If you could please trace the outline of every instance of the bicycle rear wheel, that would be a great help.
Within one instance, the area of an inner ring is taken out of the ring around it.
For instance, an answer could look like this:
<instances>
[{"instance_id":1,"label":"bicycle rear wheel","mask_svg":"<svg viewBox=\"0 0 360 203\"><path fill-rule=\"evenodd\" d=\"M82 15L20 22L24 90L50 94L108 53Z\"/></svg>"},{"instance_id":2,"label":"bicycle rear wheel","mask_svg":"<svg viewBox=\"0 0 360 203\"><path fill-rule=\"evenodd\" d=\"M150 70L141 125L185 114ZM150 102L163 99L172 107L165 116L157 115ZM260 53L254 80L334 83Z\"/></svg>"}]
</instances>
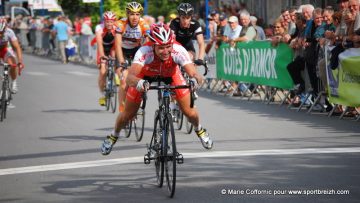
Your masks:
<instances>
[{"instance_id":1,"label":"bicycle rear wheel","mask_svg":"<svg viewBox=\"0 0 360 203\"><path fill-rule=\"evenodd\" d=\"M136 119L135 119L134 123L134 127L136 139L139 143L142 139L144 131L145 117L145 109L142 109L140 108L137 113Z\"/></svg>"},{"instance_id":2,"label":"bicycle rear wheel","mask_svg":"<svg viewBox=\"0 0 360 203\"><path fill-rule=\"evenodd\" d=\"M132 122L134 121L130 120L127 125L126 125L124 129L126 139L127 138L131 135L132 126Z\"/></svg>"},{"instance_id":3,"label":"bicycle rear wheel","mask_svg":"<svg viewBox=\"0 0 360 203\"><path fill-rule=\"evenodd\" d=\"M177 126L177 130L181 130L182 129L183 121L184 116L181 110L176 110L176 114L175 116L177 117L176 122Z\"/></svg>"},{"instance_id":4,"label":"bicycle rear wheel","mask_svg":"<svg viewBox=\"0 0 360 203\"><path fill-rule=\"evenodd\" d=\"M172 198L173 197L175 193L176 179L176 156L177 152L176 147L175 134L172 119L172 115L168 114L165 120L165 137L166 143L164 143L164 156L165 172L166 176L167 186L169 192L169 196Z\"/></svg>"},{"instance_id":5,"label":"bicycle rear wheel","mask_svg":"<svg viewBox=\"0 0 360 203\"><path fill-rule=\"evenodd\" d=\"M164 172L164 164L162 142L162 130L160 125L160 121L159 117L156 112L157 117L156 115L155 117L154 126L153 136L154 136L153 144L156 152L154 161L155 165L155 169L157 182L158 187L162 187L163 186Z\"/></svg>"},{"instance_id":6,"label":"bicycle rear wheel","mask_svg":"<svg viewBox=\"0 0 360 203\"><path fill-rule=\"evenodd\" d=\"M186 128L186 132L189 134L191 134L191 133L193 129L193 125L189 122L187 118L186 119L185 124Z\"/></svg>"}]
</instances>

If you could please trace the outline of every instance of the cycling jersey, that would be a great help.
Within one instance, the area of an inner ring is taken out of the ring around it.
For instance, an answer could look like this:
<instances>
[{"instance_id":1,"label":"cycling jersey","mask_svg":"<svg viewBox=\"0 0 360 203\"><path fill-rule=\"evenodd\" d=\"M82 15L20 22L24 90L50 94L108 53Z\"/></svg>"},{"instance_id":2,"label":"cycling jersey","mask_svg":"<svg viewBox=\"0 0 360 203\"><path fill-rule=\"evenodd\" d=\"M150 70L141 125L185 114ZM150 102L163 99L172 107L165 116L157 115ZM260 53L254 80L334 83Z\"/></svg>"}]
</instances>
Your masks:
<instances>
[{"instance_id":1,"label":"cycling jersey","mask_svg":"<svg viewBox=\"0 0 360 203\"><path fill-rule=\"evenodd\" d=\"M7 27L3 34L1 38L0 39L0 58L6 61L8 57L14 57L15 59L15 54L11 46L9 46L10 41L17 41L17 38L13 30Z\"/></svg>"},{"instance_id":2,"label":"cycling jersey","mask_svg":"<svg viewBox=\"0 0 360 203\"><path fill-rule=\"evenodd\" d=\"M177 18L173 20L172 19L170 26L176 36L176 41L178 41L181 45L185 47L186 50L195 52L195 49L192 42L193 38L200 34L203 34L203 32L199 22L193 19L191 19L190 26L189 28L182 28L180 25L180 20L181 19Z\"/></svg>"},{"instance_id":3,"label":"cycling jersey","mask_svg":"<svg viewBox=\"0 0 360 203\"><path fill-rule=\"evenodd\" d=\"M127 49L133 49L140 46L142 41L145 37L147 35L150 33L150 28L148 24L141 18L137 26L133 27L131 27L127 19L128 18L122 18L122 19L116 22L116 33L118 33L122 34L122 48Z\"/></svg>"},{"instance_id":4,"label":"cycling jersey","mask_svg":"<svg viewBox=\"0 0 360 203\"><path fill-rule=\"evenodd\" d=\"M184 66L192 62L188 53L187 50L178 43L173 43L173 49L171 53L169 60L163 61L158 58L154 53L153 47L151 43L147 43L141 47L136 53L133 63L139 64L143 67L141 71L137 76L138 78L142 78L146 79L150 81L155 78L160 79L169 80L170 85L186 85L186 81L180 71L179 66ZM141 93L137 91L136 87L129 87L127 94L127 99L138 103L142 101ZM175 89L175 94L176 98L181 98L189 93L189 89Z\"/></svg>"}]
</instances>

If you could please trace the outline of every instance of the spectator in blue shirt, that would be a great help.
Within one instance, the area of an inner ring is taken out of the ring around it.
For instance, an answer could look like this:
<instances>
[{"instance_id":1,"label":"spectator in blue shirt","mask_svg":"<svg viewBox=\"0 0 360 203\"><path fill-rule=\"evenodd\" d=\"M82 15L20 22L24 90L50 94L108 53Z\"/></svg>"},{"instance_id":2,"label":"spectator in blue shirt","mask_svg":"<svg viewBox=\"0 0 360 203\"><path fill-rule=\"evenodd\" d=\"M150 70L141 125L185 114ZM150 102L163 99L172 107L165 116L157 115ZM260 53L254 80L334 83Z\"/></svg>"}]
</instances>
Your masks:
<instances>
[{"instance_id":1,"label":"spectator in blue shirt","mask_svg":"<svg viewBox=\"0 0 360 203\"><path fill-rule=\"evenodd\" d=\"M55 24L53 28L53 35L56 35L56 38L58 42L58 46L61 57L63 63L67 63L67 61L65 51L65 47L68 41L69 37L68 33L69 29L69 26L64 22L64 18L63 16L59 16L58 19L58 23Z\"/></svg>"}]
</instances>

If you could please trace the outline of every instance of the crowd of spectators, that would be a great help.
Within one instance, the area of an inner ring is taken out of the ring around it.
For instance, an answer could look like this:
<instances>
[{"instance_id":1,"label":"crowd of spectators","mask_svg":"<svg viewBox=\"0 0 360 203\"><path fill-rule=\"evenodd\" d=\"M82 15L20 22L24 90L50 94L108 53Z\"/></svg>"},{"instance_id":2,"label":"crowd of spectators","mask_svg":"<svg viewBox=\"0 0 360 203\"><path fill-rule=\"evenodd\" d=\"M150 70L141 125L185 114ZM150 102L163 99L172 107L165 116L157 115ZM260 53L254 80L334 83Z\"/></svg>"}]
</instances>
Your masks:
<instances>
[{"instance_id":1,"label":"crowd of spectators","mask_svg":"<svg viewBox=\"0 0 360 203\"><path fill-rule=\"evenodd\" d=\"M286 8L282 10L277 19L265 28L256 24L260 21L262 26L263 19L259 19L247 9L245 4L241 4L237 9L235 6L212 10L208 18L210 22L209 26L211 39L207 47L212 47L214 42L216 48L222 43L227 43L231 46L235 46L236 43L247 42L257 40L266 40L271 41L272 45L276 46L280 43L287 43L294 51L294 60L289 64L287 68L292 79L295 85L291 93L291 99L289 102L294 106L298 106L304 98L308 98L307 94L311 94L309 101L302 101L307 103L312 102L319 96L320 102L314 106L314 110L325 111L331 111L333 107L326 98L326 93L327 81L324 57L324 45L335 46L331 55L331 67L334 69L338 67L338 55L348 48L360 48L360 17L359 10L360 0L337 0L337 9L330 6L323 8L314 8L312 4L301 5L295 8ZM223 91L231 92L233 96L243 96L249 94L243 90L248 90L254 88L251 84L244 84L239 81L225 81ZM355 108L347 114L352 117L356 112ZM334 113L341 113L342 108L337 108Z\"/></svg>"}]
</instances>

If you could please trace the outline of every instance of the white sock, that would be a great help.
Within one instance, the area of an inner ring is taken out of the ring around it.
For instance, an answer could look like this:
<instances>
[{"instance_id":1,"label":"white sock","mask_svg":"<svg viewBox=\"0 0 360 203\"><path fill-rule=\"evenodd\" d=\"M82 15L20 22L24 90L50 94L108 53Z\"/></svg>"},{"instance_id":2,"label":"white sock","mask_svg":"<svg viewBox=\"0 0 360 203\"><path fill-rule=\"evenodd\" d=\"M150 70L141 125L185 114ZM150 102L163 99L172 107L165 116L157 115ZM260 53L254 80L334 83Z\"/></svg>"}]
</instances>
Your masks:
<instances>
[{"instance_id":1,"label":"white sock","mask_svg":"<svg viewBox=\"0 0 360 203\"><path fill-rule=\"evenodd\" d=\"M114 137L119 137L120 133L121 132L117 132L114 130L113 129L112 134Z\"/></svg>"},{"instance_id":2,"label":"white sock","mask_svg":"<svg viewBox=\"0 0 360 203\"><path fill-rule=\"evenodd\" d=\"M193 126L195 127L194 129L195 131L199 131L203 128L202 127L200 124L196 127L197 126Z\"/></svg>"},{"instance_id":3,"label":"white sock","mask_svg":"<svg viewBox=\"0 0 360 203\"><path fill-rule=\"evenodd\" d=\"M170 109L172 110L176 109L176 104L174 102L170 102Z\"/></svg>"}]
</instances>

